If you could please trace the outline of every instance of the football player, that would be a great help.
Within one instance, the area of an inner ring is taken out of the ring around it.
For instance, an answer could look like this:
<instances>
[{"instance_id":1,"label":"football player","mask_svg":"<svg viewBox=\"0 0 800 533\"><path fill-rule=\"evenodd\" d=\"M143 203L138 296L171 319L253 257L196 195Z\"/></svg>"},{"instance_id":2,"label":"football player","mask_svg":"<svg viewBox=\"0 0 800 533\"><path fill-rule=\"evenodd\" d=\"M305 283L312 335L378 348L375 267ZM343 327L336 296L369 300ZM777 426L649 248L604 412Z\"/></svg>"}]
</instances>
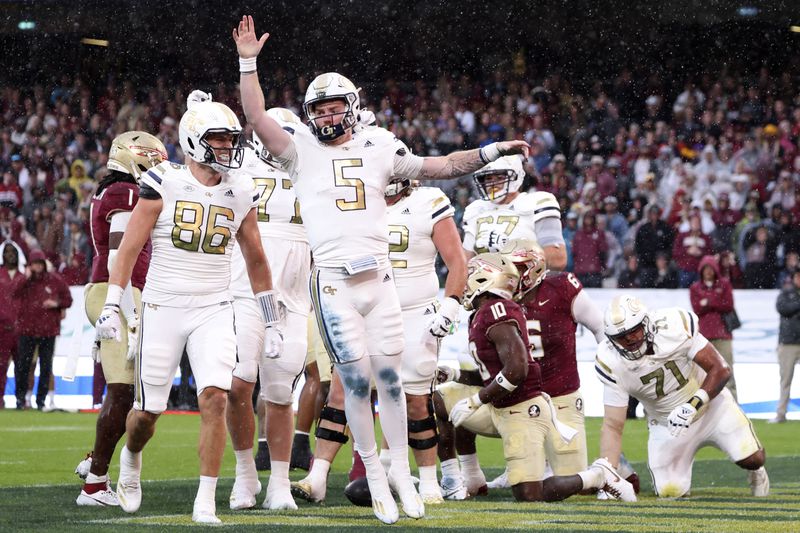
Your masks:
<instances>
[{"instance_id":1,"label":"football player","mask_svg":"<svg viewBox=\"0 0 800 533\"><path fill-rule=\"evenodd\" d=\"M756 496L768 496L769 480L764 466L765 452L754 432L751 423L725 386L732 371L714 347L698 330L698 318L693 312L677 308L667 308L650 312L638 298L622 294L612 300L604 314L604 330L608 339L599 346L595 366L598 378L604 385L605 413L601 430L600 450L615 465L619 457L629 395L639 400L644 407L648 422L648 463L657 497L679 497L687 495L691 488L692 465L698 449L710 443L727 454L732 461L747 471L752 494Z\"/></svg>"},{"instance_id":2,"label":"football player","mask_svg":"<svg viewBox=\"0 0 800 533\"><path fill-rule=\"evenodd\" d=\"M508 470L508 478L515 498L519 501L558 501L587 489L603 489L614 497L627 501L637 500L631 484L619 476L606 459L598 459L588 468L571 475L558 475L544 478L546 441L556 432L567 441L573 439L576 431L557 422L554 406L542 391L540 366L529 350L526 320L521 307L512 300L520 279L517 267L502 254L480 254L469 261L469 275L464 295L464 305L468 310L475 309L469 320L469 348L478 370L470 373L474 384L483 384L472 396L460 400L449 410L448 417L455 427L465 424L483 408L485 417L487 411L493 425L503 442L503 448Z\"/></svg>"},{"instance_id":3,"label":"football player","mask_svg":"<svg viewBox=\"0 0 800 533\"><path fill-rule=\"evenodd\" d=\"M244 153L241 144L242 129L234 113L225 105L209 101L196 103L182 116L179 126L180 143L188 164L161 163L142 175L138 203L134 209L109 277L106 301L96 325L100 339L121 339L120 301L141 248L151 238L153 251L142 297L143 306L139 325L139 346L136 354L134 406L127 419L127 441L121 452L117 495L123 511L136 512L141 505L141 451L153 434L158 417L165 410L172 381L185 346L197 387L201 419L199 450L200 462L200 481L191 519L201 523L219 523L215 506L215 490L226 439L225 410L237 356L232 297L229 290L233 239L237 238L247 265L249 278L266 328L264 357L277 357L281 352L282 339L277 329L279 318L278 294L272 288L269 265L262 249L257 220L258 195L251 178L228 173L241 166Z\"/></svg>"},{"instance_id":4,"label":"football player","mask_svg":"<svg viewBox=\"0 0 800 533\"><path fill-rule=\"evenodd\" d=\"M508 240L524 238L536 240L543 248L548 267L554 270L563 270L566 266L566 250L562 232L559 204L553 194L542 191L532 193L518 192L526 176L520 156L506 156L486 165L472 177L482 198L467 205L463 219L464 238L463 245L469 258L479 253L499 251Z\"/></svg>"},{"instance_id":5,"label":"football player","mask_svg":"<svg viewBox=\"0 0 800 533\"><path fill-rule=\"evenodd\" d=\"M260 195L256 215L262 246L269 257L280 257L282 261L272 264L272 278L275 289L281 294L283 350L279 357L262 359L265 328L248 276L248 269L239 246L233 245L231 291L234 298L234 306L238 354L226 416L236 459L236 478L230 497L230 509L252 508L261 489L252 450L255 430L252 402L253 389L259 376L261 385L260 396L265 402L266 438L270 454L271 471L263 507L272 510L297 509L290 491L289 471L294 420L293 389L303 369L306 356L307 322L311 306L308 285L311 263L311 256L307 238L289 176L265 149L258 136L254 133L252 146L246 149L242 167L232 172L251 179ZM267 112L286 127L302 127L301 120L288 109L272 108Z\"/></svg>"},{"instance_id":6,"label":"football player","mask_svg":"<svg viewBox=\"0 0 800 533\"><path fill-rule=\"evenodd\" d=\"M245 115L264 145L291 175L315 261L311 282L313 303L319 317L321 333L345 387L345 409L354 440L365 465L376 517L387 524L396 522L400 514L390 491L389 479L400 497L405 514L416 519L424 516L424 505L412 482L408 459L406 402L402 394L401 359L403 332L400 306L388 257L388 230L384 190L392 177L412 179L444 179L468 174L506 154L527 153L529 146L523 141L495 142L480 149L452 153L444 157L421 158L410 153L409 149L385 129L362 124L359 91L351 81L337 73L323 73L309 84L303 105L309 127L284 128L264 112L264 99L256 71L256 59L269 34L256 38L252 16L244 16L232 33L239 53L241 99ZM369 384L371 375L375 380L381 411L381 425L393 458L388 478L379 460L372 421Z\"/></svg>"},{"instance_id":7,"label":"football player","mask_svg":"<svg viewBox=\"0 0 800 533\"><path fill-rule=\"evenodd\" d=\"M139 319L137 309L141 309L141 297L150 259L150 245L142 247L135 261L130 282L123 293L121 341L111 339L102 341L96 340L93 354L102 365L107 385L107 391L97 419L93 453L75 470L86 480L76 502L80 506L119 506L116 495L109 486L108 469L115 448L125 431L125 419L133 404L133 357L136 351L136 338ZM117 136L111 143L107 168L111 172L99 183L90 205L91 236L95 252L90 283L85 288L85 306L88 320L93 324L97 321L106 298L109 274L114 264L119 246L138 199L138 183L141 176L151 168L167 160L166 148L161 141L151 134L141 131L130 131Z\"/></svg>"}]
</instances>

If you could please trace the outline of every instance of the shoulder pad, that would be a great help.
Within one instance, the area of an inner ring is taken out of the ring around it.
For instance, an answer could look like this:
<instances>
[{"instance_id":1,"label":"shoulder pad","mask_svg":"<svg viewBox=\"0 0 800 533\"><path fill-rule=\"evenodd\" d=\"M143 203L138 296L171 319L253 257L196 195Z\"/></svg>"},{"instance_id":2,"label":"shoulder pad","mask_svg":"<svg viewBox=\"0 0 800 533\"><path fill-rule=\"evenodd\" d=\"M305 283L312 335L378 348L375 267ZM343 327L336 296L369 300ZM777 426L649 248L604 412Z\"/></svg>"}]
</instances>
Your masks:
<instances>
[{"instance_id":1,"label":"shoulder pad","mask_svg":"<svg viewBox=\"0 0 800 533\"><path fill-rule=\"evenodd\" d=\"M543 191L538 191L530 195L532 199L534 219L538 219L550 217L561 217L561 212L559 203L555 196L551 193Z\"/></svg>"},{"instance_id":2,"label":"shoulder pad","mask_svg":"<svg viewBox=\"0 0 800 533\"><path fill-rule=\"evenodd\" d=\"M598 346L598 352L595 361L595 369L599 379L603 382L617 384L617 379L613 371L611 364L608 363L609 359L607 346L604 343Z\"/></svg>"},{"instance_id":3,"label":"shoulder pad","mask_svg":"<svg viewBox=\"0 0 800 533\"><path fill-rule=\"evenodd\" d=\"M463 220L466 221L476 217L480 215L487 210L487 206L491 206L495 205L490 202L478 199L472 202L473 203L468 204L464 211Z\"/></svg>"}]
</instances>

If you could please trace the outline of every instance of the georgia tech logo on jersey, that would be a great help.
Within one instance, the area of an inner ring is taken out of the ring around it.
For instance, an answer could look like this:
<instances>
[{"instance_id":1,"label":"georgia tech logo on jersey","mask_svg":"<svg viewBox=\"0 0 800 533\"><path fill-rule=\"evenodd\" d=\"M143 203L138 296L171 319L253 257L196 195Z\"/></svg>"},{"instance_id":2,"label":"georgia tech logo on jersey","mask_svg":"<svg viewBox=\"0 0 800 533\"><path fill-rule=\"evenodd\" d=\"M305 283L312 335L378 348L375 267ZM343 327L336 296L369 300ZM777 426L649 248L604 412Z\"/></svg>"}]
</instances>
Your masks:
<instances>
[{"instance_id":1,"label":"georgia tech logo on jersey","mask_svg":"<svg viewBox=\"0 0 800 533\"><path fill-rule=\"evenodd\" d=\"M337 289L331 286L327 285L325 287L324 285L322 292L326 294L328 294L332 296L336 294Z\"/></svg>"},{"instance_id":2,"label":"georgia tech logo on jersey","mask_svg":"<svg viewBox=\"0 0 800 533\"><path fill-rule=\"evenodd\" d=\"M528 412L529 417L534 418L538 417L539 416L541 411L539 406L535 404L534 404L529 407Z\"/></svg>"}]
</instances>

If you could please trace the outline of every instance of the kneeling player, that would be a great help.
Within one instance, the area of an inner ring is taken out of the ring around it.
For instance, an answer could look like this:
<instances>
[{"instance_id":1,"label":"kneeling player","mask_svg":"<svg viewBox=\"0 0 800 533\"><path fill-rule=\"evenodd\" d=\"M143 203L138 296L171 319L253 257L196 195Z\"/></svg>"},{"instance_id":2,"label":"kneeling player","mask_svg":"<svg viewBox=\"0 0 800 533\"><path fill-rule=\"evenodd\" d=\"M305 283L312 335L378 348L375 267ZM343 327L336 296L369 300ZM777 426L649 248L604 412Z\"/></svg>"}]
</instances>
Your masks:
<instances>
[{"instance_id":1,"label":"kneeling player","mask_svg":"<svg viewBox=\"0 0 800 533\"><path fill-rule=\"evenodd\" d=\"M598 459L589 468L574 475L544 477L545 462L544 451L546 441L554 428L566 435L553 415L555 409L541 390L541 373L538 363L529 355L526 321L521 307L511 300L519 281L519 274L515 265L499 254L481 254L470 260L468 281L464 297L464 306L475 311L470 319L469 332L470 351L478 368L483 385L473 396L456 402L448 416L456 428L464 424L486 404L493 424L503 441L504 454L508 467L508 475L514 497L520 501L554 501L564 499L585 489L601 488L613 496L626 501L636 501L633 487L618 474L605 459Z\"/></svg>"},{"instance_id":2,"label":"kneeling player","mask_svg":"<svg viewBox=\"0 0 800 533\"><path fill-rule=\"evenodd\" d=\"M604 326L608 341L599 346L596 361L596 371L605 388L604 396L605 412L600 441L601 453L615 465L619 456L629 396L636 397L643 405L649 422L648 463L657 496L678 497L688 495L691 487L692 466L696 452L704 445L711 444L727 454L732 461L747 471L752 493L755 497L769 494L769 480L764 466L765 452L754 432L749 420L724 386L731 374L731 370L714 347L697 329L698 319L694 313L676 307L648 312L645 306L635 297L623 295L613 299L605 313Z\"/></svg>"}]
</instances>

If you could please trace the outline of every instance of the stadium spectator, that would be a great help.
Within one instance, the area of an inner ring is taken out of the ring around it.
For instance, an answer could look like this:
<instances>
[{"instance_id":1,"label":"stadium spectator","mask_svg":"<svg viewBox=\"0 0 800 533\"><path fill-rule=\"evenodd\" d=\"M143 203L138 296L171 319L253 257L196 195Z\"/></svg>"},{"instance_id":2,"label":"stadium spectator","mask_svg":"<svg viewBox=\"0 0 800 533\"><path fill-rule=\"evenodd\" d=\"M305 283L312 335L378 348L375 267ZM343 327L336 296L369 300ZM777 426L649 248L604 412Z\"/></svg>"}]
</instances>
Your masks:
<instances>
[{"instance_id":1,"label":"stadium spectator","mask_svg":"<svg viewBox=\"0 0 800 533\"><path fill-rule=\"evenodd\" d=\"M701 259L698 269L700 278L692 284L689 291L692 308L699 318L699 332L716 348L731 369L731 376L726 385L736 400L737 398L735 376L733 372L734 367L732 341L732 332L728 330L722 315L735 311L732 285L728 280L720 276L717 258L711 255L706 255Z\"/></svg>"},{"instance_id":2,"label":"stadium spectator","mask_svg":"<svg viewBox=\"0 0 800 533\"><path fill-rule=\"evenodd\" d=\"M759 289L774 288L776 284L777 273L776 268L777 239L772 231L766 224L762 223L750 229L744 234L742 247L744 251L744 276L745 288L752 289Z\"/></svg>"},{"instance_id":3,"label":"stadium spectator","mask_svg":"<svg viewBox=\"0 0 800 533\"><path fill-rule=\"evenodd\" d=\"M572 270L585 287L594 288L601 287L605 264L609 249L605 232L598 229L596 222L596 216L594 212L590 211L584 214L582 226L574 235L572 245L572 250L574 265Z\"/></svg>"},{"instance_id":4,"label":"stadium spectator","mask_svg":"<svg viewBox=\"0 0 800 533\"><path fill-rule=\"evenodd\" d=\"M72 298L68 287L59 274L47 271L45 254L39 250L34 250L30 255L24 276L16 276L12 283L12 295L26 305L20 305L17 324L19 333L18 358L15 364L15 374L17 409L24 409L28 384L28 378L34 353L38 347L39 366L40 370L36 400L39 410L44 408L51 375L55 340L59 333L64 310L71 306Z\"/></svg>"},{"instance_id":5,"label":"stadium spectator","mask_svg":"<svg viewBox=\"0 0 800 533\"><path fill-rule=\"evenodd\" d=\"M628 289L641 287L640 272L638 266L638 257L634 254L629 254L626 259L626 264L618 278L618 288Z\"/></svg>"},{"instance_id":6,"label":"stadium spectator","mask_svg":"<svg viewBox=\"0 0 800 533\"><path fill-rule=\"evenodd\" d=\"M670 260L668 255L664 252L658 252L656 255L656 276L653 284L653 288L664 289L674 289L680 287L679 272Z\"/></svg>"},{"instance_id":7,"label":"stadium spectator","mask_svg":"<svg viewBox=\"0 0 800 533\"><path fill-rule=\"evenodd\" d=\"M669 255L672 250L674 232L672 228L659 218L661 211L660 207L652 204L647 210L647 221L639 227L635 237L634 249L639 258L641 272L642 288L653 288L656 277L656 269L655 260L658 252L663 252Z\"/></svg>"},{"instance_id":8,"label":"stadium spectator","mask_svg":"<svg viewBox=\"0 0 800 533\"><path fill-rule=\"evenodd\" d=\"M12 241L6 240L0 246L0 408L4 408L4 396L8 370L11 359L16 359L18 339L16 325L18 313L19 300L12 296L12 283L15 278L20 275L20 268L25 268L25 257L18 245Z\"/></svg>"},{"instance_id":9,"label":"stadium spectator","mask_svg":"<svg viewBox=\"0 0 800 533\"><path fill-rule=\"evenodd\" d=\"M617 240L620 246L623 244L629 225L624 216L618 212L618 201L616 197L610 195L605 197L603 201L604 211L607 218L607 227Z\"/></svg>"},{"instance_id":10,"label":"stadium spectator","mask_svg":"<svg viewBox=\"0 0 800 533\"><path fill-rule=\"evenodd\" d=\"M701 220L699 215L694 214L689 217L689 230L678 233L674 241L672 251L672 256L679 270L679 286L686 289L698 278L698 267L702 256L712 253L711 238L701 230Z\"/></svg>"},{"instance_id":11,"label":"stadium spectator","mask_svg":"<svg viewBox=\"0 0 800 533\"><path fill-rule=\"evenodd\" d=\"M800 360L800 269L795 268L791 277L791 284L781 290L776 303L776 308L780 316L778 356L780 375L780 393L775 416L770 423L782 423L786 421L786 414L789 402L791 385L795 366Z\"/></svg>"}]
</instances>

